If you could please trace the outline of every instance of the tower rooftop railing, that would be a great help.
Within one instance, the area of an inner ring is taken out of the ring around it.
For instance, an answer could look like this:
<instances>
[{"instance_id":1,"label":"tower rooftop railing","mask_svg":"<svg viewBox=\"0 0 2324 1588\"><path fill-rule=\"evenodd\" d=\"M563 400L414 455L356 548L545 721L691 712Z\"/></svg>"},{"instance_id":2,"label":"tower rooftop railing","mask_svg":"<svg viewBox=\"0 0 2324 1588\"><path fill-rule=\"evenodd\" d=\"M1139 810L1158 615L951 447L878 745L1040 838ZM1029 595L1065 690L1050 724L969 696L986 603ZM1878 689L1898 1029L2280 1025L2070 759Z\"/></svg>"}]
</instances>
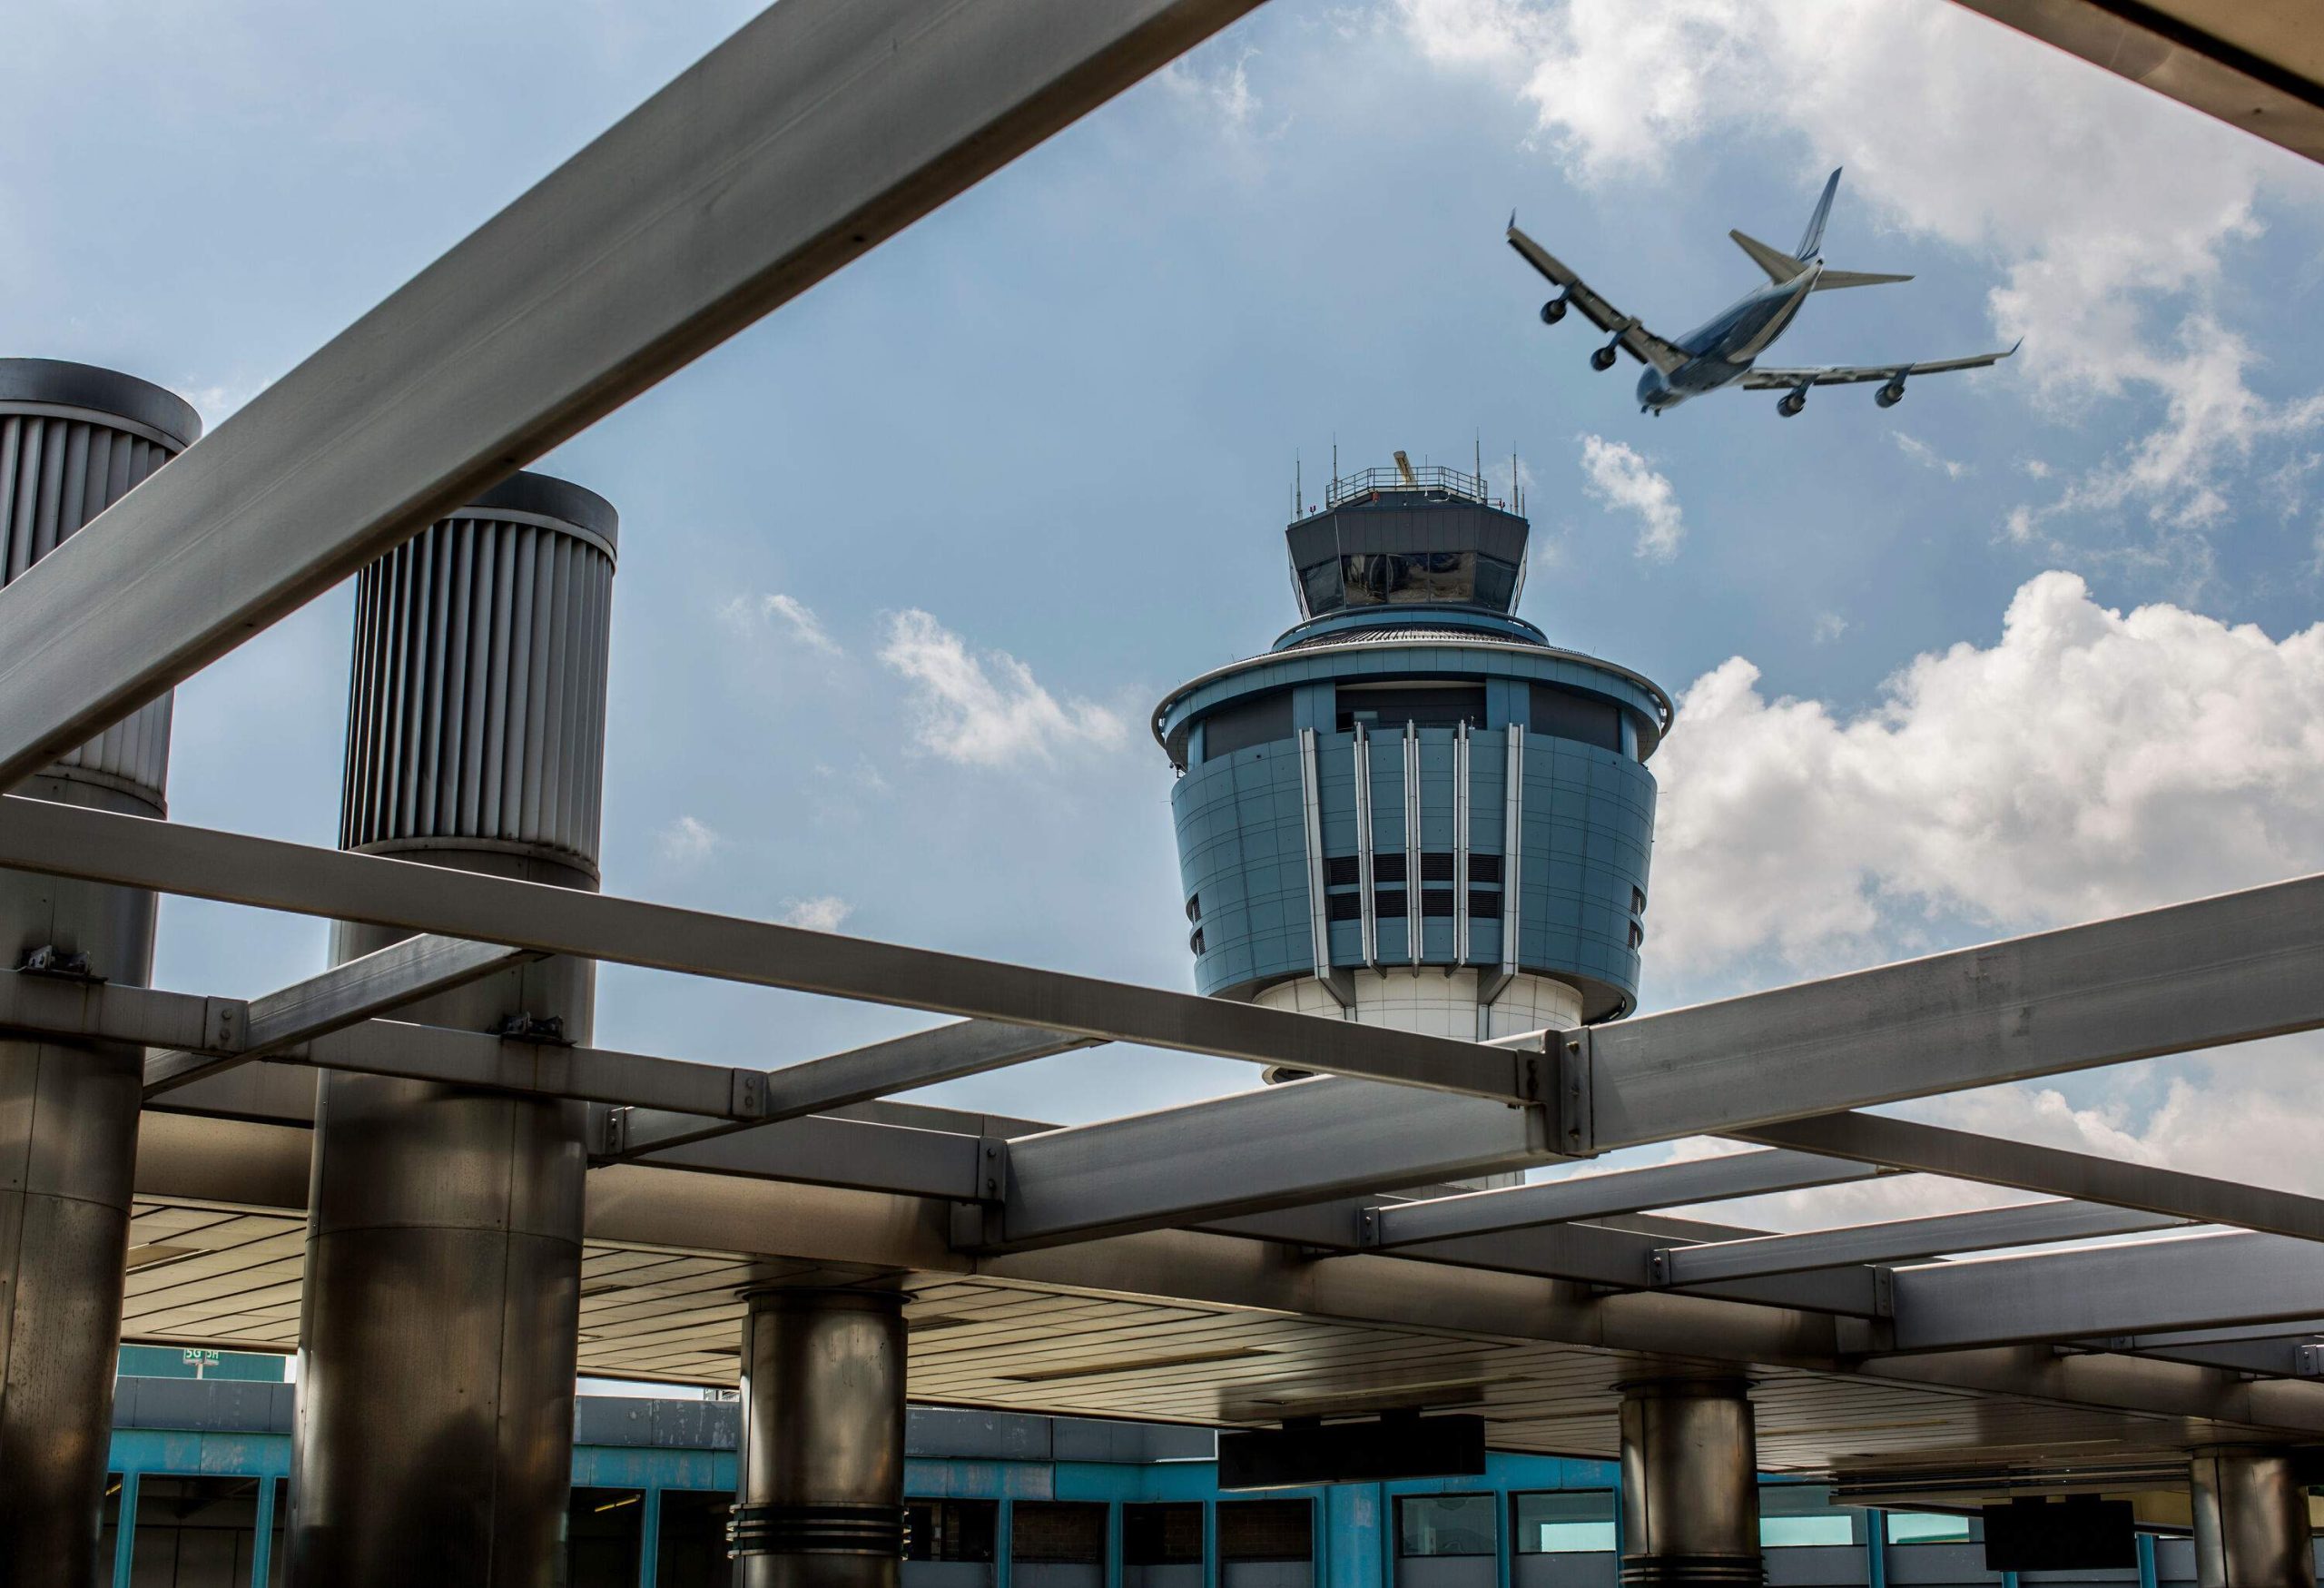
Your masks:
<instances>
[{"instance_id":1,"label":"tower rooftop railing","mask_svg":"<svg viewBox=\"0 0 2324 1588\"><path fill-rule=\"evenodd\" d=\"M1375 496L1413 494L1438 499L1455 498L1508 510L1507 501L1492 496L1484 478L1447 467L1431 465L1403 469L1377 467L1332 479L1324 498L1327 509Z\"/></svg>"}]
</instances>

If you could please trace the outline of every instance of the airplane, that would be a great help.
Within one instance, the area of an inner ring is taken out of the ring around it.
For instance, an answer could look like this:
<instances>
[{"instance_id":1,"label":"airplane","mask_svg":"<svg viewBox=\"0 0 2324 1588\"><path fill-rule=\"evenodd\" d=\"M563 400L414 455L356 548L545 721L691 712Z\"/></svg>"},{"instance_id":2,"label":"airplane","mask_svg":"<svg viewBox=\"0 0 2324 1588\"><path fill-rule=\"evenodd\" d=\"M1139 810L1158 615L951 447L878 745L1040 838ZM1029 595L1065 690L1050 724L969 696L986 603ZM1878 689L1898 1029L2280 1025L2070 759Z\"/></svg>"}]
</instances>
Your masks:
<instances>
[{"instance_id":1,"label":"airplane","mask_svg":"<svg viewBox=\"0 0 2324 1588\"><path fill-rule=\"evenodd\" d=\"M1561 291L1539 311L1544 325L1556 325L1571 306L1612 339L1590 356L1593 370L1610 370L1622 350L1646 365L1635 391L1642 411L1657 416L1689 398L1736 384L1747 390L1784 390L1777 409L1785 418L1798 415L1813 386L1882 381L1875 400L1886 409L1902 399L1907 377L1985 367L2014 355L2017 349L1936 361L1787 369L1758 366L1756 360L1789 327L1812 292L1909 281L1912 276L1836 270L1826 267L1819 249L1841 173L1832 171L1797 248L1788 254L1736 230L1728 235L1770 278L1703 326L1673 340L1654 334L1636 317L1622 313L1518 227L1513 211L1506 234L1510 246Z\"/></svg>"}]
</instances>

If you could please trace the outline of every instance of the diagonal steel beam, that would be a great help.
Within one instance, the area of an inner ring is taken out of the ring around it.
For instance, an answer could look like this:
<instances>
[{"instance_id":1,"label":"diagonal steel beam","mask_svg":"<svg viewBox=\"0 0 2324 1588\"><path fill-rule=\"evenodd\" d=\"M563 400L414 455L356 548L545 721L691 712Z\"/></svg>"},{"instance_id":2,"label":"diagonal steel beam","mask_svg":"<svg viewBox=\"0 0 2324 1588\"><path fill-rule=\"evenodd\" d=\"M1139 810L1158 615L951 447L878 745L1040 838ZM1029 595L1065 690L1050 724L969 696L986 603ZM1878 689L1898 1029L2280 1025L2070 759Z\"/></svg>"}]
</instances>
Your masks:
<instances>
[{"instance_id":1,"label":"diagonal steel beam","mask_svg":"<svg viewBox=\"0 0 2324 1588\"><path fill-rule=\"evenodd\" d=\"M1016 1139L1009 1143L1006 1198L974 1245L985 1250L1019 1249L1284 1208L1356 1191L1378 1191L1559 1160L1553 1124L1541 1107L1512 1108L1472 1098L1387 1088L1372 1082L1327 1078L1298 1081L1146 1114Z\"/></svg>"},{"instance_id":2,"label":"diagonal steel beam","mask_svg":"<svg viewBox=\"0 0 2324 1588\"><path fill-rule=\"evenodd\" d=\"M1096 1039L990 1021L964 1021L767 1071L760 1084L763 1100L751 1119L712 1119L699 1115L644 1109L624 1110L612 1123L614 1133L601 1147L599 1161L625 1161L682 1145L829 1110L1097 1044Z\"/></svg>"},{"instance_id":3,"label":"diagonal steel beam","mask_svg":"<svg viewBox=\"0 0 2324 1588\"><path fill-rule=\"evenodd\" d=\"M1258 0L782 0L749 24L267 390L0 595L0 789L10 786L918 219L1251 9Z\"/></svg>"},{"instance_id":4,"label":"diagonal steel beam","mask_svg":"<svg viewBox=\"0 0 2324 1588\"><path fill-rule=\"evenodd\" d=\"M1897 1168L2182 1218L2190 1220L2324 1241L2324 1199L2144 1165L1881 1116L1851 1112L1795 1120L1729 1133L1757 1143L1886 1164Z\"/></svg>"},{"instance_id":5,"label":"diagonal steel beam","mask_svg":"<svg viewBox=\"0 0 2324 1588\"><path fill-rule=\"evenodd\" d=\"M2192 1221L2171 1216L2070 1201L2053 1201L1733 1241L1667 1248L1656 1255L1657 1283L1674 1288L1804 1272L1841 1265L1899 1263L1957 1253L2087 1239L2185 1227Z\"/></svg>"},{"instance_id":6,"label":"diagonal steel beam","mask_svg":"<svg viewBox=\"0 0 2324 1588\"><path fill-rule=\"evenodd\" d=\"M1807 1153L1776 1150L1718 1157L1377 1207L1367 1210L1367 1246L1380 1248L1547 1224L1595 1221L1628 1213L1864 1180L1889 1172L1878 1166Z\"/></svg>"},{"instance_id":7,"label":"diagonal steel beam","mask_svg":"<svg viewBox=\"0 0 2324 1588\"><path fill-rule=\"evenodd\" d=\"M1597 1151L1696 1134L1738 1134L1760 1124L2324 1026L2324 877L2310 877L1590 1029L1587 1032Z\"/></svg>"},{"instance_id":8,"label":"diagonal steel beam","mask_svg":"<svg viewBox=\"0 0 2324 1588\"><path fill-rule=\"evenodd\" d=\"M419 999L462 986L542 956L536 951L424 934L391 945L249 1002L240 1050L224 1054L180 1049L149 1055L145 1063L144 1095L149 1099L324 1034L360 1023Z\"/></svg>"},{"instance_id":9,"label":"diagonal steel beam","mask_svg":"<svg viewBox=\"0 0 2324 1588\"><path fill-rule=\"evenodd\" d=\"M5 796L0 798L0 865L590 958L1048 1029L1071 1036L1139 1042L1326 1073L1353 1074L1510 1102L1531 1098L1541 1055L1301 1015L1224 1001L442 868Z\"/></svg>"}]
</instances>

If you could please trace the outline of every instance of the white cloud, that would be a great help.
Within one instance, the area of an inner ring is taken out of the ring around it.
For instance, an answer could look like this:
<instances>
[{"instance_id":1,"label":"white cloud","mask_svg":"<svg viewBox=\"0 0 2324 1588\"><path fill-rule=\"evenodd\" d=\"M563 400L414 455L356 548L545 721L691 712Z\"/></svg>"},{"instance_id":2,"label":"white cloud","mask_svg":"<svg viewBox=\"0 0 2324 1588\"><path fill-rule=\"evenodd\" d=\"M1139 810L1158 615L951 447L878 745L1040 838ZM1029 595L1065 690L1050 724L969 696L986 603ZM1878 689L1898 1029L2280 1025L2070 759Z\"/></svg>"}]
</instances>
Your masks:
<instances>
[{"instance_id":1,"label":"white cloud","mask_svg":"<svg viewBox=\"0 0 2324 1588\"><path fill-rule=\"evenodd\" d=\"M1738 132L1773 130L1799 143L1802 212L1811 180L1835 163L1847 167L1849 196L1906 229L1999 260L2004 274L1987 303L1997 337L2027 336L2026 353L2009 373L2064 409L2099 395L2161 398L2165 410L2156 428L2034 515L2055 518L2134 504L2152 513L2160 538L2201 538L2225 499L2219 471L2246 457L2254 439L2313 425L2315 416L2262 400L2245 383L2250 350L2216 322L2206 303L2229 247L2257 233L2256 208L2264 181L2317 197L2317 173L2263 143L1955 6L1921 0L1670 0L1645 8L1625 0L1394 0L1409 35L1426 55L1448 66L1497 76L1532 108L1549 143L1578 180L1602 185L1654 179L1690 143ZM1836 230L1858 269L1893 266L1856 220Z\"/></svg>"},{"instance_id":2,"label":"white cloud","mask_svg":"<svg viewBox=\"0 0 2324 1588\"><path fill-rule=\"evenodd\" d=\"M783 924L816 931L836 932L854 912L849 901L835 895L822 895L809 898L788 900L783 902L779 918Z\"/></svg>"},{"instance_id":3,"label":"white cloud","mask_svg":"<svg viewBox=\"0 0 2324 1588\"><path fill-rule=\"evenodd\" d=\"M963 639L925 611L911 609L890 616L879 660L911 683L916 736L923 749L963 764L996 766L1027 760L1051 761L1060 750L1118 747L1128 736L1118 715L1091 702L1069 697L1061 701L1039 683L1026 665L1004 652L972 653Z\"/></svg>"},{"instance_id":4,"label":"white cloud","mask_svg":"<svg viewBox=\"0 0 2324 1588\"><path fill-rule=\"evenodd\" d=\"M656 846L663 858L672 863L691 864L704 860L724 842L722 835L691 814L681 814L656 833Z\"/></svg>"},{"instance_id":5,"label":"white cloud","mask_svg":"<svg viewBox=\"0 0 2324 1588\"><path fill-rule=\"evenodd\" d=\"M831 657L844 656L844 648L832 636L813 610L790 595L777 591L756 597L735 597L721 607L721 616L731 625L746 629L760 622L775 627L795 642Z\"/></svg>"},{"instance_id":6,"label":"white cloud","mask_svg":"<svg viewBox=\"0 0 2324 1588\"><path fill-rule=\"evenodd\" d=\"M1969 464L1945 458L1926 442L1901 431L1891 432L1895 444L1909 459L1925 468L1942 472L1951 478L1960 478L1974 471Z\"/></svg>"},{"instance_id":7,"label":"white cloud","mask_svg":"<svg viewBox=\"0 0 2324 1588\"><path fill-rule=\"evenodd\" d=\"M1635 555L1650 560L1666 562L1674 557L1684 535L1683 518L1675 490L1668 478L1653 469L1643 456L1625 443L1586 433L1579 438L1581 445L1581 463L1588 493L1609 508L1631 513L1640 522Z\"/></svg>"},{"instance_id":8,"label":"white cloud","mask_svg":"<svg viewBox=\"0 0 2324 1588\"><path fill-rule=\"evenodd\" d=\"M1845 635L1850 626L1849 622L1838 614L1827 611L1817 615L1813 626L1812 636L1814 643L1820 646L1836 642Z\"/></svg>"},{"instance_id":9,"label":"white cloud","mask_svg":"<svg viewBox=\"0 0 2324 1588\"><path fill-rule=\"evenodd\" d=\"M2053 571L2025 583L2010 604L1999 642L1922 656L1888 681L1879 705L1850 717L1817 700L1766 697L1755 666L1738 656L1699 679L1683 695L1677 726L1655 764L1661 783L1651 943L1655 965L1685 975L1743 968L1814 972L1908 952L1943 922L2009 932L2120 912L2312 871L2324 849L2324 625L2280 640L2166 604L2120 613L2098 606L2079 577Z\"/></svg>"},{"instance_id":10,"label":"white cloud","mask_svg":"<svg viewBox=\"0 0 2324 1588\"><path fill-rule=\"evenodd\" d=\"M1158 76L1167 88L1199 112L1216 129L1233 135L1247 132L1263 106L1249 82L1248 64L1259 52L1245 46L1226 64L1216 64L1213 52L1202 50L1171 62Z\"/></svg>"}]
</instances>

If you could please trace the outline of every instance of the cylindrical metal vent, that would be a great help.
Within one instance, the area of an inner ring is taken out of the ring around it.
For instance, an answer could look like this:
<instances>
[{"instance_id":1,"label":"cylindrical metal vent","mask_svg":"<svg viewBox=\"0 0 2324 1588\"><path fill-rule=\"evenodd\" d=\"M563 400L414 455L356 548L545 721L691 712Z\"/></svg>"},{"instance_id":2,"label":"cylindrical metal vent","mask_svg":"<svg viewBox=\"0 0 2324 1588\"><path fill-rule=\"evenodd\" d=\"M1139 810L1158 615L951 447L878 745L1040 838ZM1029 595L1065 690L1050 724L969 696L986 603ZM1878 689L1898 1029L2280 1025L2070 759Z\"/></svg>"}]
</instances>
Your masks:
<instances>
[{"instance_id":1,"label":"cylindrical metal vent","mask_svg":"<svg viewBox=\"0 0 2324 1588\"><path fill-rule=\"evenodd\" d=\"M11 582L200 436L202 421L191 406L161 387L116 371L61 360L0 358L0 586ZM123 793L160 814L163 804L172 698L165 694L52 765L48 775Z\"/></svg>"},{"instance_id":2,"label":"cylindrical metal vent","mask_svg":"<svg viewBox=\"0 0 2324 1588\"><path fill-rule=\"evenodd\" d=\"M144 1060L142 1047L8 1036L0 1044L0 1583L81 1588L92 1582L107 1458ZM162 389L110 370L44 360L0 360L0 585L14 580L192 440L200 427L192 409ZM156 916L153 893L0 869L0 968L39 963L50 975L141 987L149 981ZM166 695L27 782L23 794L135 814L162 815L171 703Z\"/></svg>"},{"instance_id":3,"label":"cylindrical metal vent","mask_svg":"<svg viewBox=\"0 0 2324 1588\"><path fill-rule=\"evenodd\" d=\"M510 848L560 858L595 875L599 845L609 626L617 517L610 503L575 484L521 472L366 568L359 577L340 845L373 853Z\"/></svg>"},{"instance_id":4,"label":"cylindrical metal vent","mask_svg":"<svg viewBox=\"0 0 2324 1588\"><path fill-rule=\"evenodd\" d=\"M293 1588L399 1588L412 1582L456 1582L490 1588L560 1581L568 1498L586 1171L586 1106L574 1099L510 1095L383 1075L335 1072L319 1080L289 1550ZM374 563L359 577L342 825L344 845L422 863L585 890L596 888L615 513L592 492L544 476L520 474ZM590 1041L595 962L556 955L405 1007L400 1019L554 1044ZM399 929L339 922L331 953L342 964L406 936Z\"/></svg>"},{"instance_id":5,"label":"cylindrical metal vent","mask_svg":"<svg viewBox=\"0 0 2324 1588\"><path fill-rule=\"evenodd\" d=\"M1625 1384L1620 1409L1623 1544L1620 1579L1625 1588L1755 1588L1765 1580L1758 1526L1754 1416L1746 1382L1733 1379L1671 1379Z\"/></svg>"}]
</instances>

